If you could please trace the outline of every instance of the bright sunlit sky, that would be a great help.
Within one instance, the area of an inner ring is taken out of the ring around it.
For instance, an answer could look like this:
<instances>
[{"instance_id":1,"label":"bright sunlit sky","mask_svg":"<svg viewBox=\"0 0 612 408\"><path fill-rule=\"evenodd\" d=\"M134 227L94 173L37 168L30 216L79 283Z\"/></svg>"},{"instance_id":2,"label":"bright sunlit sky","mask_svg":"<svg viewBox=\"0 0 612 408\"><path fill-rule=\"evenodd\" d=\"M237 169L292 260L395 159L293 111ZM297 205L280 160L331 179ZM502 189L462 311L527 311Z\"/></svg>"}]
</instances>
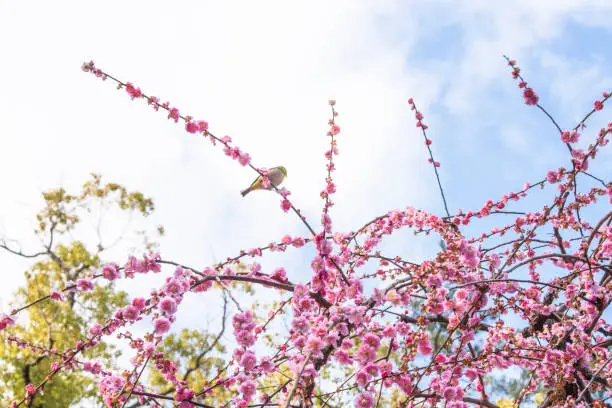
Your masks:
<instances>
[{"instance_id":1,"label":"bright sunlit sky","mask_svg":"<svg viewBox=\"0 0 612 408\"><path fill-rule=\"evenodd\" d=\"M0 2L0 192L0 237L19 240L24 251L35 252L38 242L32 233L43 190L60 185L75 192L93 171L154 198L157 209L148 226L163 224L168 234L161 242L161 256L200 268L250 247L264 245L285 235L307 234L295 215L282 213L277 195L258 191L242 199L238 192L252 181L255 173L224 156L221 150L192 135L140 101L131 101L124 92L81 71L83 61L94 60L100 68L179 108L181 112L209 122L212 133L231 136L259 167L286 165L289 175L285 184L296 204L314 225L319 225L327 136L330 97L337 100L339 135L336 179L338 191L332 213L336 230L352 230L388 210L413 206L443 215L443 208L422 139L406 100L412 96L425 117L451 211L480 208L486 200L521 188L525 181L538 181L551 169L570 163L554 127L538 109L526 106L501 54L516 58L527 81L563 128L573 127L612 84L612 1L384 1L331 1L210 1ZM0 307L6 312L11 294L22 282L27 262L0 251ZM264 264L271 269L284 264L293 281L309 280L308 252L289 252L267 258ZM437 250L437 240L412 239L395 244L395 253L417 260ZM591 121L585 134L589 141L611 117L608 107ZM602 152L596 172L608 178L612 171L611 152ZM122 264L129 253L119 247L111 259ZM198 314L185 313L181 325L198 320Z\"/></svg>"}]
</instances>

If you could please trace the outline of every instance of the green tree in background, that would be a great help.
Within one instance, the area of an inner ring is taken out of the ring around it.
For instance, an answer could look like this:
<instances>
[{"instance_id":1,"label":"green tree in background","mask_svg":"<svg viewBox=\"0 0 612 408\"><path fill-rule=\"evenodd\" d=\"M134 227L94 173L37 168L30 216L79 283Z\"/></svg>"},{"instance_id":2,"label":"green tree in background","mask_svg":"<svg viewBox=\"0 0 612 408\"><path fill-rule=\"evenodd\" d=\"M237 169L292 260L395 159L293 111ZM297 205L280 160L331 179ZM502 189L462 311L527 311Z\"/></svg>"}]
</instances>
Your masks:
<instances>
[{"instance_id":1,"label":"green tree in background","mask_svg":"<svg viewBox=\"0 0 612 408\"><path fill-rule=\"evenodd\" d=\"M42 243L42 248L36 253L25 253L14 243L0 240L0 247L18 256L34 259L35 263L25 272L25 284L18 289L12 302L15 307L23 307L43 298L43 300L22 312L20 317L23 321L11 335L18 341L0 342L0 364L3 368L0 378L0 395L2 406L7 406L14 397L22 394L26 385L40 383L49 371L53 361L59 360L62 353L74 346L78 340L86 337L88 328L96 321L103 321L128 302L127 295L124 291L115 291L113 282L98 281L91 291L83 292L77 297L74 292L63 293L63 302L49 299L50 292L63 289L97 271L102 264L102 257L107 249L102 241L98 230L99 241L92 247L78 240L74 240L72 234L98 211L99 215L113 209L146 217L154 210L153 201L139 192L133 192L118 184L111 183L103 184L99 175L93 175L92 179L84 184L82 191L77 194L70 194L63 188L53 189L43 193L44 207L36 216L37 222L35 233ZM56 377L54 381L45 385L44 394L37 395L27 406L33 407L67 407L89 397L96 397L95 378L83 374L78 364L73 370ZM109 362L119 353L111 345L102 343L85 352L81 359ZM161 226L156 232L163 234ZM148 248L153 244L145 243Z\"/></svg>"},{"instance_id":2,"label":"green tree in background","mask_svg":"<svg viewBox=\"0 0 612 408\"><path fill-rule=\"evenodd\" d=\"M43 193L44 207L36 216L35 234L42 244L38 252L27 253L15 242L0 237L0 248L22 258L32 259L34 263L25 273L25 284L17 290L11 304L20 311L20 317L23 321L4 342L0 342L0 366L5 367L0 378L0 404L5 407L16 397L21 395L28 384L39 384L51 370L53 361L61 361L62 355L87 336L89 327L96 322L103 322L130 302L127 293L116 289L113 281L96 279L92 290L78 293L62 290L98 272L104 263L104 254L123 238L129 228L119 226L123 218L130 221L133 216L148 217L154 210L153 200L136 191L130 191L117 183L103 183L100 175L93 174L78 194L71 194L61 187ZM184 329L165 338L160 350L171 360L178 362L183 373L182 380L192 387L205 388L208 384L207 379L228 368L222 355L226 351L221 341L226 329L229 290L237 285L222 286L224 303L220 330L216 333L199 330ZM96 388L98 378L92 375L84 375L82 363L94 361L103 366L114 367L113 361L122 353L111 344L102 342L80 355L74 367L45 385L44 390L27 403L29 407L59 407L80 406L88 400L98 406L102 402ZM172 395L175 391L154 368L148 368L147 373L152 387L161 395ZM103 241L101 232L102 218L115 211L106 222L123 231L120 237L107 246ZM133 250L150 251L157 246L150 239L152 232L134 231L143 241ZM96 239L75 240L76 231L85 228L89 223L94 225ZM228 391L223 387L211 387L210 397L220 401L228 398ZM128 407L139 407L147 404L146 398L142 403L134 400ZM56 290L62 301L52 300L49 295ZM157 227L154 234L163 235L163 227ZM240 289L248 292L250 285Z\"/></svg>"}]
</instances>

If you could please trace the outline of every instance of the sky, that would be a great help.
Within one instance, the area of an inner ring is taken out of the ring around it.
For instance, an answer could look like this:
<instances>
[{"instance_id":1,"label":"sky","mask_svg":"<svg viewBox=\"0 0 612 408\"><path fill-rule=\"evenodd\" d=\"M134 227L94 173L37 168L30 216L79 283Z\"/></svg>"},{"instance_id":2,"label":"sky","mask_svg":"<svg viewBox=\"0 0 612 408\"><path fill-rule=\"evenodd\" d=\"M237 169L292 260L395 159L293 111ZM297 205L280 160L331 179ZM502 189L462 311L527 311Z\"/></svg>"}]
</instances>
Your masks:
<instances>
[{"instance_id":1,"label":"sky","mask_svg":"<svg viewBox=\"0 0 612 408\"><path fill-rule=\"evenodd\" d=\"M160 243L162 257L201 268L251 247L264 245L287 235L304 235L308 233L293 213L283 214L276 195L259 191L242 198L238 192L251 182L255 173L224 156L220 149L192 136L141 101L131 101L124 92L81 71L82 62L91 60L108 73L172 104L185 113L208 122L214 135L230 135L237 146L249 153L257 167L286 166L289 174L285 185L292 193L291 198L313 224L318 226L322 201L318 195L324 184L330 97L336 100L339 127L334 224L338 231L353 230L386 211L411 205L443 216L443 208L423 141L406 100L412 96L423 114L451 211L480 208L484 202L543 178L548 170L570 163L552 123L539 111L525 105L502 54L517 60L523 75L564 129L573 127L612 86L612 28L612 4L608 1L348 1L328 2L244 1L18 2L0 1L0 182L0 237L17 240L25 252L40 245L32 232L43 190L60 186L76 191L93 171L154 198L157 212L145 222L146 226L163 225L167 233ZM12 294L22 282L27 262L1 251L0 311L6 311ZM388 250L417 262L437 252L437 240L405 234L386 243ZM283 265L294 282L309 280L308 252L289 252L265 257L263 266L270 269ZM215 299L194 299L180 321L182 326L202 325L201 310L211 308ZM611 118L608 108L594 117L585 133L591 139ZM611 153L603 150L593 171L601 176L612 175ZM113 250L111 261L125 262L130 245L121 245ZM140 282L125 285L134 295L151 290ZM117 227L117 218L104 221L110 230Z\"/></svg>"}]
</instances>

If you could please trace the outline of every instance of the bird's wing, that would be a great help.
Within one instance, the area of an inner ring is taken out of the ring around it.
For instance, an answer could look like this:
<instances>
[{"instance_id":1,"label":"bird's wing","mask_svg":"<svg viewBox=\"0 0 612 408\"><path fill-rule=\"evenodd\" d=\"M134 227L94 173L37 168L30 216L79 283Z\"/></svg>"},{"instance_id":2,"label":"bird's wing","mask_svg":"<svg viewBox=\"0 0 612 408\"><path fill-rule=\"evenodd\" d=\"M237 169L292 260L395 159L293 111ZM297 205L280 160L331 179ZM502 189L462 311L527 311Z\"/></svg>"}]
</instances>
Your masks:
<instances>
[{"instance_id":1,"label":"bird's wing","mask_svg":"<svg viewBox=\"0 0 612 408\"><path fill-rule=\"evenodd\" d=\"M249 187L249 189L258 186L260 183L261 185L261 176L258 176L251 184Z\"/></svg>"}]
</instances>

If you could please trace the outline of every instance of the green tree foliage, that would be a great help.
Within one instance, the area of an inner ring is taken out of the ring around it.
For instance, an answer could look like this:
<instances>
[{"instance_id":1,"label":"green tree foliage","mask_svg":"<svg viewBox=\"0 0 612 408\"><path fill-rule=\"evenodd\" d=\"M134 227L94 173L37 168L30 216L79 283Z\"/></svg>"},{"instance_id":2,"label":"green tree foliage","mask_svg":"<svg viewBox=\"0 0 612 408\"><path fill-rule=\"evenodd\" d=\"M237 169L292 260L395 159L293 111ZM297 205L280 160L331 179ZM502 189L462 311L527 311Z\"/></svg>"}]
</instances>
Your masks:
<instances>
[{"instance_id":1,"label":"green tree foliage","mask_svg":"<svg viewBox=\"0 0 612 408\"><path fill-rule=\"evenodd\" d=\"M25 284L16 291L12 304L17 308L36 303L31 307L19 313L20 324L15 327L11 334L16 341L0 341L0 365L3 369L0 378L0 404L5 407L15 397L22 397L27 384L39 385L49 371L52 362L61 360L61 354L70 348L74 348L77 341L87 336L87 328L97 321L103 321L128 302L127 293L116 291L112 282L96 280L93 290L86 292L63 292L64 299L61 303L48 298L53 290L62 290L78 280L86 278L99 269L103 262L102 257L106 249L98 231L99 240L93 247L73 238L73 232L88 219L92 218L97 209L116 210L120 212L148 216L154 209L153 201L139 192L131 192L121 185L113 183L103 184L100 176L94 174L78 194L70 194L63 188L53 189L43 193L44 207L36 216L37 222L35 232L43 247L36 253L29 254L0 238L0 248L22 257L31 258L36 262L25 273ZM64 372L45 385L44 392L29 402L28 407L68 407L96 394L96 378L84 374L77 364L72 371ZM79 361L93 359L106 363L111 362L118 352L109 344L102 343L84 352ZM164 231L158 228L160 234Z\"/></svg>"}]
</instances>

